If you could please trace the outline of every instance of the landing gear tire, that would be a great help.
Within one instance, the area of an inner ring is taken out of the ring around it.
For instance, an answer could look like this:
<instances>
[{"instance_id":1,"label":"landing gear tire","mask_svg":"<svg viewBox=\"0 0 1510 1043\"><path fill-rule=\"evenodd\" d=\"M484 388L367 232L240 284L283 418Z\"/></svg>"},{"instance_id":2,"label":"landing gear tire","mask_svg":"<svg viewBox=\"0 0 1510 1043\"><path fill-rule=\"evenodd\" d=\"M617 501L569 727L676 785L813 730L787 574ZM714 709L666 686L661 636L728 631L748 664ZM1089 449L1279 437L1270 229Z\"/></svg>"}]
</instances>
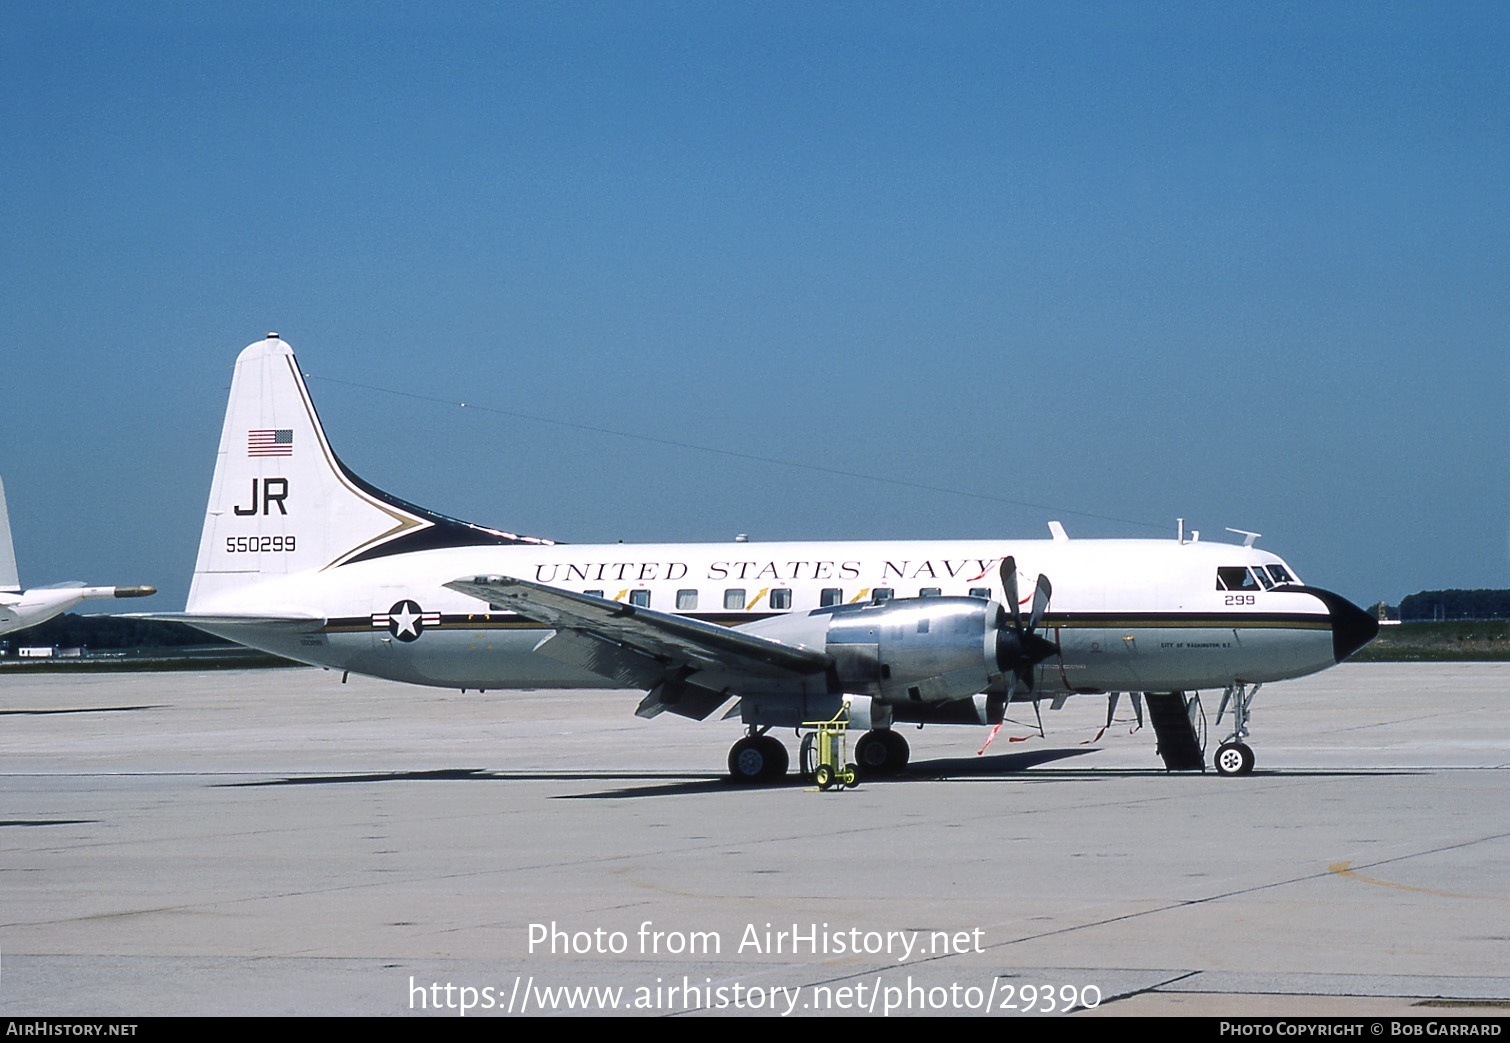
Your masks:
<instances>
[{"instance_id":1,"label":"landing gear tire","mask_svg":"<svg viewBox=\"0 0 1510 1043\"><path fill-rule=\"evenodd\" d=\"M766 777L766 781L779 781L784 778L788 771L789 765L789 756L786 747L775 737L767 735L763 737L767 745L770 755L769 771Z\"/></svg>"},{"instance_id":2,"label":"landing gear tire","mask_svg":"<svg viewBox=\"0 0 1510 1043\"><path fill-rule=\"evenodd\" d=\"M854 749L857 769L861 775L877 776L898 774L906 767L911 753L905 738L892 729L877 729L869 731L857 741Z\"/></svg>"},{"instance_id":3,"label":"landing gear tire","mask_svg":"<svg viewBox=\"0 0 1510 1043\"><path fill-rule=\"evenodd\" d=\"M789 763L787 751L779 740L769 735L747 736L734 744L729 753L728 764L731 778L737 783L748 784L780 780L786 773Z\"/></svg>"},{"instance_id":4,"label":"landing gear tire","mask_svg":"<svg viewBox=\"0 0 1510 1043\"><path fill-rule=\"evenodd\" d=\"M889 753L888 767L892 774L899 774L907 767L910 757L910 748L905 738L899 733L893 730L889 730L883 733Z\"/></svg>"},{"instance_id":5,"label":"landing gear tire","mask_svg":"<svg viewBox=\"0 0 1510 1043\"><path fill-rule=\"evenodd\" d=\"M1219 747L1213 759L1214 766L1218 774L1226 776L1247 775L1252 772L1255 761L1254 753L1246 744L1238 742L1228 742Z\"/></svg>"},{"instance_id":6,"label":"landing gear tire","mask_svg":"<svg viewBox=\"0 0 1510 1043\"><path fill-rule=\"evenodd\" d=\"M869 731L857 741L854 751L857 764L860 770L866 774L884 774L890 757L889 750L881 731Z\"/></svg>"}]
</instances>

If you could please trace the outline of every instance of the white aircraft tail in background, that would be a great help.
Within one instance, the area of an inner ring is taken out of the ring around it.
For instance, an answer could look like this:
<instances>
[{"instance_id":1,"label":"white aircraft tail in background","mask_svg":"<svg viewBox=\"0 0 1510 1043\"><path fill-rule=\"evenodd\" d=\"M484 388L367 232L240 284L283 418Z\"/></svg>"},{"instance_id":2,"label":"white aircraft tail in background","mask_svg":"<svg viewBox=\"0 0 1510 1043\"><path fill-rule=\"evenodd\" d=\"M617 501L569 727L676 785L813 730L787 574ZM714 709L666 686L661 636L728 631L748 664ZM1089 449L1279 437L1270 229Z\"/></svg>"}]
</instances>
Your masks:
<instances>
[{"instance_id":1,"label":"white aircraft tail in background","mask_svg":"<svg viewBox=\"0 0 1510 1043\"><path fill-rule=\"evenodd\" d=\"M3 480L0 480L0 593L19 592L20 585L4 489Z\"/></svg>"},{"instance_id":2,"label":"white aircraft tail in background","mask_svg":"<svg viewBox=\"0 0 1510 1043\"><path fill-rule=\"evenodd\" d=\"M20 584L3 485L0 481L0 634L31 627L54 617L87 599L141 597L156 594L155 588L146 586L95 587L78 582L57 584L23 591Z\"/></svg>"}]
</instances>

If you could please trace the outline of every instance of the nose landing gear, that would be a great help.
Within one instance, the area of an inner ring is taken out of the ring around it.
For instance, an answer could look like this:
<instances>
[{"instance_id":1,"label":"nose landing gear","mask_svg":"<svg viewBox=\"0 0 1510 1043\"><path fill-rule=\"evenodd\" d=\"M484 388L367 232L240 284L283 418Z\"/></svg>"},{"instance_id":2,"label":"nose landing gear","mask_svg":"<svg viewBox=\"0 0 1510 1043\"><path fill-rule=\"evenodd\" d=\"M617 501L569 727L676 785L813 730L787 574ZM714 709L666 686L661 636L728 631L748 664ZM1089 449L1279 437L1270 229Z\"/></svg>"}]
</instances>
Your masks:
<instances>
[{"instance_id":1,"label":"nose landing gear","mask_svg":"<svg viewBox=\"0 0 1510 1043\"><path fill-rule=\"evenodd\" d=\"M1247 724L1252 701L1263 684L1255 684L1250 688L1245 682L1238 682L1227 687L1218 711L1217 720L1218 725L1229 704L1232 711L1233 731L1220 745L1213 758L1213 764L1218 774L1226 776L1247 775L1253 771L1255 760L1254 752L1244 741L1249 735Z\"/></svg>"},{"instance_id":2,"label":"nose landing gear","mask_svg":"<svg viewBox=\"0 0 1510 1043\"><path fill-rule=\"evenodd\" d=\"M1229 742L1220 746L1214 756L1213 763L1218 775L1246 775L1252 772L1255 761L1254 753L1249 746L1240 742Z\"/></svg>"}]
</instances>

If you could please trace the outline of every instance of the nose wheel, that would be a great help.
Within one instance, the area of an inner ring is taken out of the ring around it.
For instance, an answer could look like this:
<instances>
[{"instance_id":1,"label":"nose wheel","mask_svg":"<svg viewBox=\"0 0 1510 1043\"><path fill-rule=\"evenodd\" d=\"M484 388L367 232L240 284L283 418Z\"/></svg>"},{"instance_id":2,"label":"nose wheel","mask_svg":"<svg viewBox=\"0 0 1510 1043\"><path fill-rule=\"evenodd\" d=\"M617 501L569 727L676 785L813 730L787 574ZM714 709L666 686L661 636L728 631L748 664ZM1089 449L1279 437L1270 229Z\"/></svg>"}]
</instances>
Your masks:
<instances>
[{"instance_id":1,"label":"nose wheel","mask_svg":"<svg viewBox=\"0 0 1510 1043\"><path fill-rule=\"evenodd\" d=\"M1220 746L1212 760L1218 775L1230 776L1251 774L1256 759L1250 747L1240 742L1228 742Z\"/></svg>"}]
</instances>

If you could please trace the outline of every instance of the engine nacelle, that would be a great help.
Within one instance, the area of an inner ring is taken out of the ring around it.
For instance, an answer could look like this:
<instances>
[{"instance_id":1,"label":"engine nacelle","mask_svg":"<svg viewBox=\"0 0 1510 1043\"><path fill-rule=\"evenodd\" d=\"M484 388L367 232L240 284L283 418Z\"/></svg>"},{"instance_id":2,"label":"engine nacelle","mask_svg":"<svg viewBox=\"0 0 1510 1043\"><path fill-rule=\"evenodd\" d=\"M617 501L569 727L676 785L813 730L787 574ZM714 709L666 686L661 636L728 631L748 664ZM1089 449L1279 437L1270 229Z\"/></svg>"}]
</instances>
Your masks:
<instances>
[{"instance_id":1,"label":"engine nacelle","mask_svg":"<svg viewBox=\"0 0 1510 1043\"><path fill-rule=\"evenodd\" d=\"M1009 666L1003 659L1002 633L1012 633L1004 611L997 602L965 597L932 597L893 600L876 604L838 606L767 619L741 628L789 644L824 649L835 661L829 689L835 692L865 694L884 704L938 703L966 699L1002 682Z\"/></svg>"}]
</instances>

